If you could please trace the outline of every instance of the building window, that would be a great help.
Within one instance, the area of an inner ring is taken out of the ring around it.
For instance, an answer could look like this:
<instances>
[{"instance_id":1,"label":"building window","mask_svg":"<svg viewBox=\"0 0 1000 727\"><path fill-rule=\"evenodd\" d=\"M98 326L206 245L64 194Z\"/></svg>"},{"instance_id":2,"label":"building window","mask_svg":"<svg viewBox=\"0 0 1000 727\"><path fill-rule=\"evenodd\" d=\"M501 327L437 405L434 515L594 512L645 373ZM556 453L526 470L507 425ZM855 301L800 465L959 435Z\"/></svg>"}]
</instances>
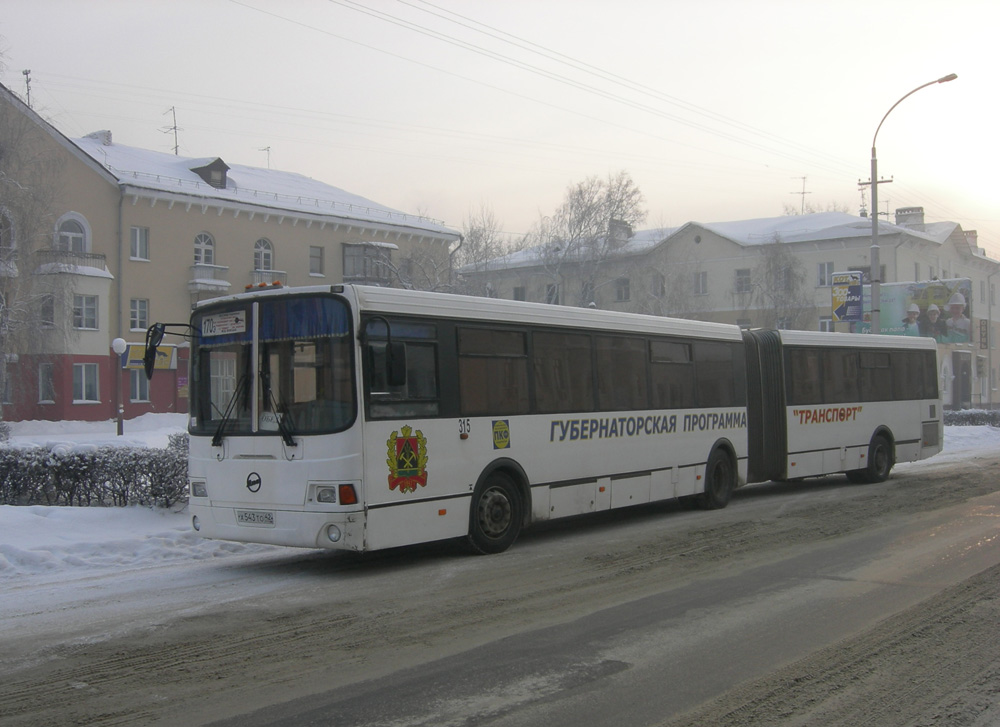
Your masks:
<instances>
[{"instance_id":1,"label":"building window","mask_svg":"<svg viewBox=\"0 0 1000 727\"><path fill-rule=\"evenodd\" d=\"M149 228L132 226L130 232L130 258L136 260L149 260Z\"/></svg>"},{"instance_id":2,"label":"building window","mask_svg":"<svg viewBox=\"0 0 1000 727\"><path fill-rule=\"evenodd\" d=\"M265 238L261 238L256 241L254 248L254 270L267 271L273 270L273 247L271 242Z\"/></svg>"},{"instance_id":3,"label":"building window","mask_svg":"<svg viewBox=\"0 0 1000 727\"><path fill-rule=\"evenodd\" d=\"M55 326L55 297L51 294L46 294L41 298L39 316L41 326L46 328Z\"/></svg>"},{"instance_id":4,"label":"building window","mask_svg":"<svg viewBox=\"0 0 1000 727\"><path fill-rule=\"evenodd\" d=\"M752 323L751 319L739 318L741 319L737 319L737 325L742 329L749 329L752 327Z\"/></svg>"},{"instance_id":5,"label":"building window","mask_svg":"<svg viewBox=\"0 0 1000 727\"><path fill-rule=\"evenodd\" d=\"M654 271L651 282L651 294L656 298L662 298L666 295L665 288L665 277L661 274Z\"/></svg>"},{"instance_id":6,"label":"building window","mask_svg":"<svg viewBox=\"0 0 1000 727\"><path fill-rule=\"evenodd\" d=\"M832 317L820 317L818 330L821 332L834 332L834 327Z\"/></svg>"},{"instance_id":7,"label":"building window","mask_svg":"<svg viewBox=\"0 0 1000 727\"><path fill-rule=\"evenodd\" d=\"M194 264L214 265L214 239L209 233L200 233L195 237L194 246Z\"/></svg>"},{"instance_id":8,"label":"building window","mask_svg":"<svg viewBox=\"0 0 1000 727\"><path fill-rule=\"evenodd\" d=\"M5 404L14 404L13 397L12 374L8 366L4 363L4 372L2 392L3 402Z\"/></svg>"},{"instance_id":9,"label":"building window","mask_svg":"<svg viewBox=\"0 0 1000 727\"><path fill-rule=\"evenodd\" d=\"M596 302L595 293L595 287L592 281L585 281L582 283L581 296L581 305L588 306Z\"/></svg>"},{"instance_id":10,"label":"building window","mask_svg":"<svg viewBox=\"0 0 1000 727\"><path fill-rule=\"evenodd\" d=\"M143 370L135 369L129 370L130 382L130 402L149 402L149 381Z\"/></svg>"},{"instance_id":11,"label":"building window","mask_svg":"<svg viewBox=\"0 0 1000 727\"><path fill-rule=\"evenodd\" d=\"M914 262L914 281L921 281L920 272L920 266L919 262Z\"/></svg>"},{"instance_id":12,"label":"building window","mask_svg":"<svg viewBox=\"0 0 1000 727\"><path fill-rule=\"evenodd\" d=\"M994 304L996 303L995 296L995 284L990 283L990 304Z\"/></svg>"},{"instance_id":13,"label":"building window","mask_svg":"<svg viewBox=\"0 0 1000 727\"><path fill-rule=\"evenodd\" d=\"M15 248L13 223L8 215L0 210L0 252L10 252Z\"/></svg>"},{"instance_id":14,"label":"building window","mask_svg":"<svg viewBox=\"0 0 1000 727\"><path fill-rule=\"evenodd\" d=\"M96 363L73 364L73 394L74 402L99 402L98 367Z\"/></svg>"},{"instance_id":15,"label":"building window","mask_svg":"<svg viewBox=\"0 0 1000 727\"><path fill-rule=\"evenodd\" d=\"M54 365L51 363L40 363L38 369L39 403L55 403L54 373Z\"/></svg>"},{"instance_id":16,"label":"building window","mask_svg":"<svg viewBox=\"0 0 1000 727\"><path fill-rule=\"evenodd\" d=\"M60 223L58 230L57 241L56 246L58 250L82 253L87 252L87 237L83 225L78 221L74 219L67 219Z\"/></svg>"},{"instance_id":17,"label":"building window","mask_svg":"<svg viewBox=\"0 0 1000 727\"><path fill-rule=\"evenodd\" d=\"M130 330L146 330L149 326L148 322L149 318L148 313L149 303L148 299L131 299L130 304Z\"/></svg>"},{"instance_id":18,"label":"building window","mask_svg":"<svg viewBox=\"0 0 1000 727\"><path fill-rule=\"evenodd\" d=\"M936 276L935 272L935 268L933 266L929 267L928 275L928 279L933 280Z\"/></svg>"},{"instance_id":19,"label":"building window","mask_svg":"<svg viewBox=\"0 0 1000 727\"><path fill-rule=\"evenodd\" d=\"M513 289L513 300L520 301L526 301L526 290L525 286L515 286Z\"/></svg>"},{"instance_id":20,"label":"building window","mask_svg":"<svg viewBox=\"0 0 1000 727\"><path fill-rule=\"evenodd\" d=\"M630 298L630 283L628 278L620 278L616 280L616 300L620 302L628 301Z\"/></svg>"},{"instance_id":21,"label":"building window","mask_svg":"<svg viewBox=\"0 0 1000 727\"><path fill-rule=\"evenodd\" d=\"M834 271L834 262L822 262L818 264L818 285L822 287L831 286L832 284L832 278Z\"/></svg>"},{"instance_id":22,"label":"building window","mask_svg":"<svg viewBox=\"0 0 1000 727\"><path fill-rule=\"evenodd\" d=\"M752 286L751 269L736 269L736 293L741 294L746 294L752 292Z\"/></svg>"},{"instance_id":23,"label":"building window","mask_svg":"<svg viewBox=\"0 0 1000 727\"><path fill-rule=\"evenodd\" d=\"M554 305L559 305L559 288L557 284L546 284L545 302Z\"/></svg>"},{"instance_id":24,"label":"building window","mask_svg":"<svg viewBox=\"0 0 1000 727\"><path fill-rule=\"evenodd\" d=\"M310 246L309 271L311 275L324 275L324 251L323 247L317 246Z\"/></svg>"},{"instance_id":25,"label":"building window","mask_svg":"<svg viewBox=\"0 0 1000 727\"><path fill-rule=\"evenodd\" d=\"M695 295L707 295L708 291L707 284L707 271L703 271L694 273L694 282L693 291Z\"/></svg>"},{"instance_id":26,"label":"building window","mask_svg":"<svg viewBox=\"0 0 1000 727\"><path fill-rule=\"evenodd\" d=\"M85 329L96 330L98 327L98 300L97 296L87 295L74 295L74 327L78 329Z\"/></svg>"},{"instance_id":27,"label":"building window","mask_svg":"<svg viewBox=\"0 0 1000 727\"><path fill-rule=\"evenodd\" d=\"M350 282L388 284L390 280L391 250L373 245L364 245L344 244L344 280Z\"/></svg>"},{"instance_id":28,"label":"building window","mask_svg":"<svg viewBox=\"0 0 1000 727\"><path fill-rule=\"evenodd\" d=\"M980 280L980 302L985 304L986 300L986 281Z\"/></svg>"}]
</instances>

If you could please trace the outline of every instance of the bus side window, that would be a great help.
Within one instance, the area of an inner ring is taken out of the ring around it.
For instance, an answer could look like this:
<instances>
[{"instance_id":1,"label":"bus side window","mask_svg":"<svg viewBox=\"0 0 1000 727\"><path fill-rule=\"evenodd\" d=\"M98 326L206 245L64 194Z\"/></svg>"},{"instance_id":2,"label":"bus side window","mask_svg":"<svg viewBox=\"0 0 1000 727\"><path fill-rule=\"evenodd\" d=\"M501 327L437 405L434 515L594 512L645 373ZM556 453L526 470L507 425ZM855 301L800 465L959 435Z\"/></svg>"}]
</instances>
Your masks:
<instances>
[{"instance_id":1,"label":"bus side window","mask_svg":"<svg viewBox=\"0 0 1000 727\"><path fill-rule=\"evenodd\" d=\"M651 376L651 406L655 409L689 408L695 406L695 375L690 343L661 340L651 340L649 344Z\"/></svg>"},{"instance_id":2,"label":"bus side window","mask_svg":"<svg viewBox=\"0 0 1000 727\"><path fill-rule=\"evenodd\" d=\"M393 360L390 364L388 347L385 342L376 342L369 345L368 369L370 411L373 418L387 418L417 416L435 416L439 413L436 344L410 341L395 342L391 345L405 350L392 350Z\"/></svg>"},{"instance_id":3,"label":"bus side window","mask_svg":"<svg viewBox=\"0 0 1000 727\"><path fill-rule=\"evenodd\" d=\"M861 384L861 401L887 401L892 399L892 373L890 366L889 353L885 351L876 351L862 350L860 354Z\"/></svg>"},{"instance_id":4,"label":"bus side window","mask_svg":"<svg viewBox=\"0 0 1000 727\"><path fill-rule=\"evenodd\" d=\"M522 331L472 328L461 327L457 329L459 362L459 386L462 416L494 414L499 415L528 413L529 407L526 334Z\"/></svg>"},{"instance_id":5,"label":"bus side window","mask_svg":"<svg viewBox=\"0 0 1000 727\"><path fill-rule=\"evenodd\" d=\"M787 349L787 363L788 371L786 396L789 404L794 405L806 405L819 404L823 402L821 386L820 360L819 351L815 349L801 348L803 349Z\"/></svg>"},{"instance_id":6,"label":"bus side window","mask_svg":"<svg viewBox=\"0 0 1000 727\"><path fill-rule=\"evenodd\" d=\"M403 387L406 383L407 368L406 361L406 343L394 341L389 344L385 343L368 344L369 365L373 392L387 392L394 387Z\"/></svg>"}]
</instances>

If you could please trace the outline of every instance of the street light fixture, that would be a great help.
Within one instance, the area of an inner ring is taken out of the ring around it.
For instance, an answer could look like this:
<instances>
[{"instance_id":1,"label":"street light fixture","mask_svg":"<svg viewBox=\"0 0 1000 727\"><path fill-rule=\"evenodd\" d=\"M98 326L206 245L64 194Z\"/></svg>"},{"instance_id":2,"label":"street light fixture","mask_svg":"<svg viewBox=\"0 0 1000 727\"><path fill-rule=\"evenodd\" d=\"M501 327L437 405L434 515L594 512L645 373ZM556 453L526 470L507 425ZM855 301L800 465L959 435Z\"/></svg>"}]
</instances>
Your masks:
<instances>
[{"instance_id":1,"label":"street light fixture","mask_svg":"<svg viewBox=\"0 0 1000 727\"><path fill-rule=\"evenodd\" d=\"M881 280L878 239L878 205L877 188L878 182L877 173L876 141L879 130L890 113L904 100L911 95L922 89L932 85L953 81L958 75L953 73L917 87L899 99L885 114L879 124L873 137L871 149L871 168L872 230L871 235L872 239L870 259L871 299L871 333L881 333L880 320L880 288Z\"/></svg>"},{"instance_id":2,"label":"street light fixture","mask_svg":"<svg viewBox=\"0 0 1000 727\"><path fill-rule=\"evenodd\" d=\"M121 357L127 349L127 342L120 337L113 340L111 346L112 350L115 355L114 359L115 381L117 412L117 436L123 436L123 416L124 412L122 390L122 366Z\"/></svg>"}]
</instances>

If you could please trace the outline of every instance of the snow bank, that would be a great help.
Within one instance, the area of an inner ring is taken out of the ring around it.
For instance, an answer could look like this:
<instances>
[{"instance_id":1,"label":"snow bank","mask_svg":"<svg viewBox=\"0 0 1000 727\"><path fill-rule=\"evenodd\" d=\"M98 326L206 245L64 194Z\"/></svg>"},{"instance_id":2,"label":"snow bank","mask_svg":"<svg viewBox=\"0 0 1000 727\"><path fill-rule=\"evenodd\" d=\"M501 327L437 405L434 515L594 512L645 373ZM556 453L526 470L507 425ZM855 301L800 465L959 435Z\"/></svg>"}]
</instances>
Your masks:
<instances>
[{"instance_id":1,"label":"snow bank","mask_svg":"<svg viewBox=\"0 0 1000 727\"><path fill-rule=\"evenodd\" d=\"M273 550L271 546L249 545L204 540L193 532L187 510L178 512L135 507L130 508L15 506L0 506L0 584L5 579L83 569L138 569L174 561L203 559Z\"/></svg>"}]
</instances>

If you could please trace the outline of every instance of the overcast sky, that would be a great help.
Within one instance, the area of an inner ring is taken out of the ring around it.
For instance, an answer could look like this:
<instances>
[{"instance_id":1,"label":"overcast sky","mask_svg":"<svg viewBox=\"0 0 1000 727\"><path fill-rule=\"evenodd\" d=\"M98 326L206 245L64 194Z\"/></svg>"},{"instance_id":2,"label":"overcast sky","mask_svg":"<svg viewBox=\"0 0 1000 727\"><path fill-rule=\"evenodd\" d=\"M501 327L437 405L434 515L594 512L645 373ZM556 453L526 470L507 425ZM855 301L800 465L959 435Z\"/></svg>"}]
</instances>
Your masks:
<instances>
[{"instance_id":1,"label":"overcast sky","mask_svg":"<svg viewBox=\"0 0 1000 727\"><path fill-rule=\"evenodd\" d=\"M509 232L522 233L558 205L570 183L627 169L645 195L649 227L778 216L805 203L824 210L831 204L857 215L862 202L857 180L869 178L872 137L882 117L902 95L928 81L956 72L959 80L922 89L895 109L880 130L877 143L880 176L896 180L879 188L880 209L923 205L928 221L953 220L980 233L980 244L1000 259L1000 143L996 140L1000 99L1000 3L995 0L842 0L820 3L801 0L49 0L3 0L0 4L0 81L23 96L26 69L30 69L32 106L70 138L106 128L123 144L171 152L173 145L171 106L176 109L180 154L264 167L276 168L298 172L408 212L426 214L459 229L470 212L487 204Z\"/></svg>"}]
</instances>

